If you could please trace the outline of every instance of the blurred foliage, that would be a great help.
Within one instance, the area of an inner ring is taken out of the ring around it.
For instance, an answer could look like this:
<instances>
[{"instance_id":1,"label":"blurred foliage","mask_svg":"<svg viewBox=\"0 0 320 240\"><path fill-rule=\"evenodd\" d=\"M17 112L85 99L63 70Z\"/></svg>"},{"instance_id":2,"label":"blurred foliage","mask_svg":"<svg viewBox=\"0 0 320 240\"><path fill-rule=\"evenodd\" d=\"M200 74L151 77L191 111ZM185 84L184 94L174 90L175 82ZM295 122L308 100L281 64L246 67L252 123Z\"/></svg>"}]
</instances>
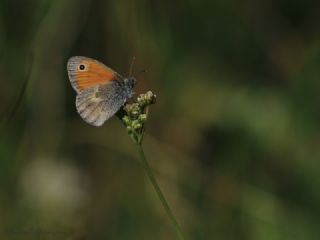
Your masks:
<instances>
[{"instance_id":1,"label":"blurred foliage","mask_svg":"<svg viewBox=\"0 0 320 240\"><path fill-rule=\"evenodd\" d=\"M215 1L205 0L169 1L119 0L115 1L91 0L0 0L0 7L0 128L0 239L173 239L174 233L157 197L137 160L137 153L119 119L113 118L100 128L95 128L82 121L75 109L75 94L69 82L66 71L67 58L74 55L82 55L98 59L123 75L127 75L132 57L136 56L135 70L147 69L147 73L139 75L136 93L152 90L159 97L148 120L144 148L164 191L188 239L238 239L266 240L275 239L320 239L320 195L318 191L320 161L320 110L317 104L320 100L320 55L319 12L320 2L308 0Z\"/></svg>"}]
</instances>

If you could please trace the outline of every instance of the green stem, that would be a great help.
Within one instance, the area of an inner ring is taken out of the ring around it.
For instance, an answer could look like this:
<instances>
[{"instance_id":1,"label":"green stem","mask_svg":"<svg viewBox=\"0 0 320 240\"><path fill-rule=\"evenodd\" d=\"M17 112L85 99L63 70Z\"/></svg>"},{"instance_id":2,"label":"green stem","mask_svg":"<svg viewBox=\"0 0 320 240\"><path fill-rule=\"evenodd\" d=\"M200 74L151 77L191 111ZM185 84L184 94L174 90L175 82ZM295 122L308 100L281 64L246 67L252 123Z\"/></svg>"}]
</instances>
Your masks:
<instances>
[{"instance_id":1,"label":"green stem","mask_svg":"<svg viewBox=\"0 0 320 240\"><path fill-rule=\"evenodd\" d=\"M152 184L165 210L171 221L176 232L177 236L178 239L183 240L185 239L183 235L180 227L164 196L159 186L151 168L146 158L141 144L137 144L139 153L141 160L143 166L146 172L148 177Z\"/></svg>"}]
</instances>

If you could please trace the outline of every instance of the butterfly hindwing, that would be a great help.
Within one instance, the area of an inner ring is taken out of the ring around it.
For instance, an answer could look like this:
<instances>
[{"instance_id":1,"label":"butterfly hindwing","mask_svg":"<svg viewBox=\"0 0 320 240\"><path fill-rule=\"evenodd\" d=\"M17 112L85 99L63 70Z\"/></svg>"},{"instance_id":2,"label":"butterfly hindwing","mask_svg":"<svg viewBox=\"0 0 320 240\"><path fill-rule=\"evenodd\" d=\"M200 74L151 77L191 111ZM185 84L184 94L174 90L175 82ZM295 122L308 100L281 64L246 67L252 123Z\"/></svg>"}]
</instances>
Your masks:
<instances>
[{"instance_id":1,"label":"butterfly hindwing","mask_svg":"<svg viewBox=\"0 0 320 240\"><path fill-rule=\"evenodd\" d=\"M78 112L83 119L88 123L95 126L100 126L107 120L115 114L126 101L126 96L122 94L121 88L118 83L114 81L108 83L84 89L77 95L76 100L76 107Z\"/></svg>"}]
</instances>

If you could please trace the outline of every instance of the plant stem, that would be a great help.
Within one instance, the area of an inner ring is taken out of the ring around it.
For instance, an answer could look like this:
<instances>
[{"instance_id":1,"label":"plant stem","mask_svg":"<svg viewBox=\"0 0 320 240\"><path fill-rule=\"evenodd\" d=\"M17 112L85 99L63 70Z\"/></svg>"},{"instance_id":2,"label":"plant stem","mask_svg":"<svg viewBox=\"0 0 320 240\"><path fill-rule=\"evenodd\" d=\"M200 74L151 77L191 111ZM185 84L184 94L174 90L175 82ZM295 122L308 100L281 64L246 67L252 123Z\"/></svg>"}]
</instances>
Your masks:
<instances>
[{"instance_id":1,"label":"plant stem","mask_svg":"<svg viewBox=\"0 0 320 240\"><path fill-rule=\"evenodd\" d=\"M179 225L164 196L159 186L151 168L146 158L141 144L137 143L137 145L142 164L146 172L148 177L152 184L164 208L172 223L177 235L178 240L183 240L185 239L182 233L181 229Z\"/></svg>"}]
</instances>

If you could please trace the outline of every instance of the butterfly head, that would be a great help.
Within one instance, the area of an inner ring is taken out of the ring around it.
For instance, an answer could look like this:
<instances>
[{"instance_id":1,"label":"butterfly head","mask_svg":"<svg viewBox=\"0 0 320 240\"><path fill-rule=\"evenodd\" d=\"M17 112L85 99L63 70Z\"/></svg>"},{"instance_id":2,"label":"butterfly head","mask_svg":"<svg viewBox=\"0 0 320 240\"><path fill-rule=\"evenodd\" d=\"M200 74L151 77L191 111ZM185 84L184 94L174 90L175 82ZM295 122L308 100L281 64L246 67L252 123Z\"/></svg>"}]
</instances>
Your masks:
<instances>
[{"instance_id":1,"label":"butterfly head","mask_svg":"<svg viewBox=\"0 0 320 240\"><path fill-rule=\"evenodd\" d=\"M127 87L133 89L133 88L135 85L137 81L135 77L132 76L132 77L125 78L124 81L126 85L127 86L129 86Z\"/></svg>"}]
</instances>

